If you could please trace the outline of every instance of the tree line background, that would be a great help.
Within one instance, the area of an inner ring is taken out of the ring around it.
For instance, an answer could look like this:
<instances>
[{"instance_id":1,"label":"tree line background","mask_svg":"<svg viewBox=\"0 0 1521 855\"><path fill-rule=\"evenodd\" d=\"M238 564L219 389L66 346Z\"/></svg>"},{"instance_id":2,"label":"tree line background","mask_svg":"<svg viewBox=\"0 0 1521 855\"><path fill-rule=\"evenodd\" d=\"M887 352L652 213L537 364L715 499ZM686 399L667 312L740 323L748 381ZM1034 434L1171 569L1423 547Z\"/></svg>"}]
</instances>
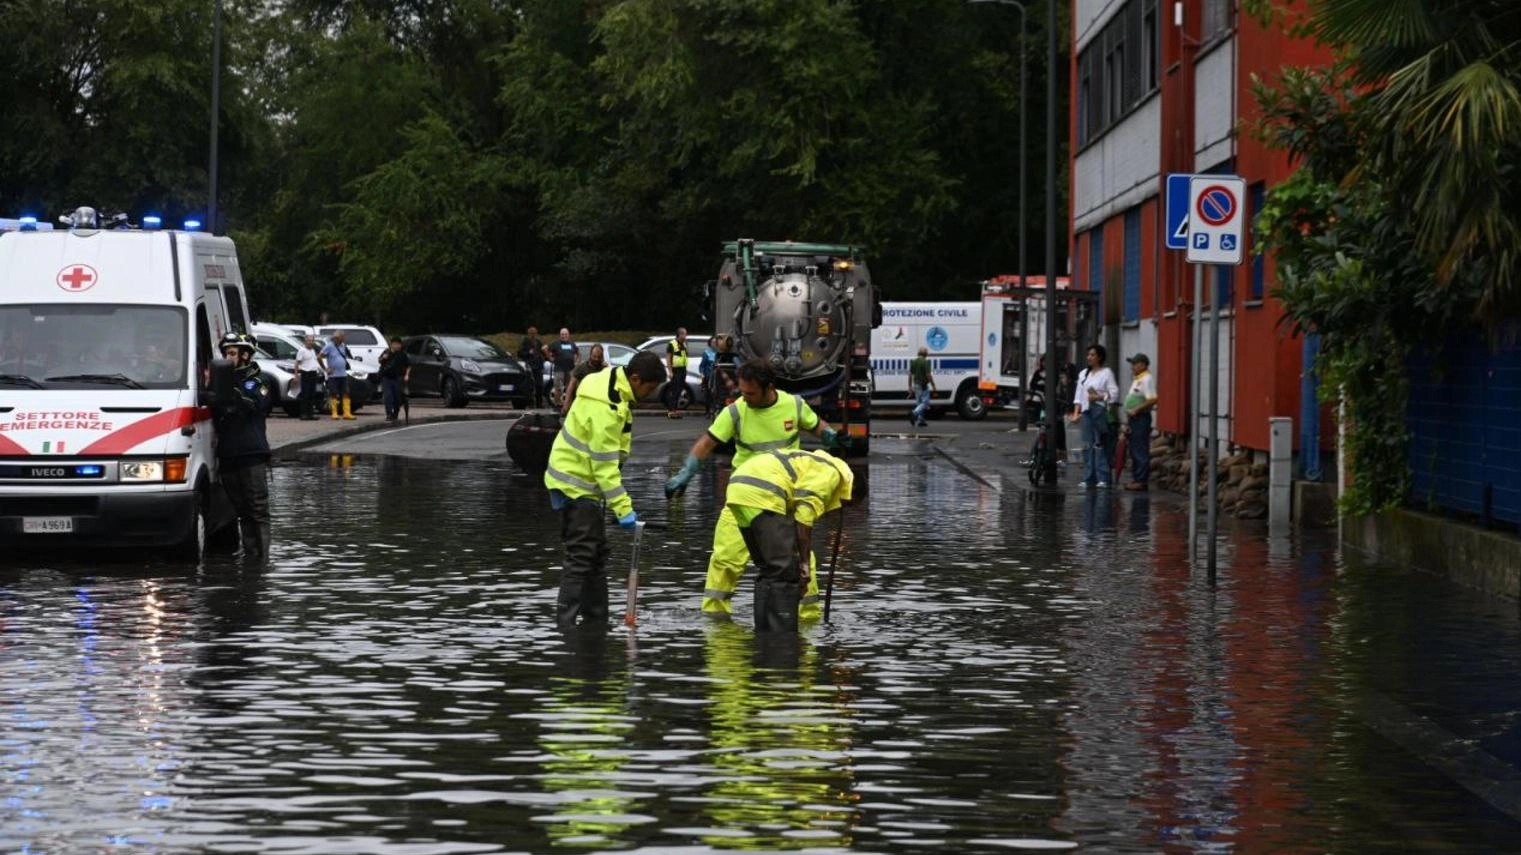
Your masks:
<instances>
[{"instance_id":1,"label":"tree line background","mask_svg":"<svg viewBox=\"0 0 1521 855\"><path fill-rule=\"evenodd\" d=\"M1017 235L1019 17L1009 8L944 0L229 0L224 8L220 225L237 240L254 310L260 318L309 322L320 312L400 330L496 331L530 324L604 329L699 324L699 285L716 273L720 242L740 236L854 243L866 246L877 279L891 298L975 299L977 280L1014 270L1022 237L1034 272L1043 269L1044 0L1029 2L1029 234ZM0 215L55 215L80 204L174 218L206 211L213 0L0 0L0 52L13 78L0 91Z\"/></svg>"}]
</instances>

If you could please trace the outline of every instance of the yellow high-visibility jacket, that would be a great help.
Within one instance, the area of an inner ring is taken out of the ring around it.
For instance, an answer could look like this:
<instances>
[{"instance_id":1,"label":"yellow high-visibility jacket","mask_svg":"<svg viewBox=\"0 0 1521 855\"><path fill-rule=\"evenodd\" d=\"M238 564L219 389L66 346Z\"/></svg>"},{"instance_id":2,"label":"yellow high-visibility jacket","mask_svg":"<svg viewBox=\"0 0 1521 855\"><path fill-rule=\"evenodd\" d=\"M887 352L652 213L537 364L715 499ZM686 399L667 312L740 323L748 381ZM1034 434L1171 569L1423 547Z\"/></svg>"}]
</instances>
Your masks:
<instances>
[{"instance_id":1,"label":"yellow high-visibility jacket","mask_svg":"<svg viewBox=\"0 0 1521 855\"><path fill-rule=\"evenodd\" d=\"M823 451L775 451L756 455L735 469L728 482L726 503L743 527L762 510L794 517L797 522L810 527L824 514L839 507L850 498L853 486L853 474L845 462Z\"/></svg>"},{"instance_id":2,"label":"yellow high-visibility jacket","mask_svg":"<svg viewBox=\"0 0 1521 855\"><path fill-rule=\"evenodd\" d=\"M586 376L579 384L576 397L553 444L544 480L545 487L563 492L569 498L599 498L606 501L614 516L620 518L634 509L621 480L621 465L630 453L633 423L631 404L634 399L632 388L622 368L610 367Z\"/></svg>"},{"instance_id":3,"label":"yellow high-visibility jacket","mask_svg":"<svg viewBox=\"0 0 1521 855\"><path fill-rule=\"evenodd\" d=\"M817 415L802 399L784 391L777 390L777 400L770 407L752 408L742 400L729 405L717 415L707 433L719 444L734 440L735 448L732 463L736 469L754 456L769 451L796 451L800 446L800 433L814 430L820 421Z\"/></svg>"}]
</instances>

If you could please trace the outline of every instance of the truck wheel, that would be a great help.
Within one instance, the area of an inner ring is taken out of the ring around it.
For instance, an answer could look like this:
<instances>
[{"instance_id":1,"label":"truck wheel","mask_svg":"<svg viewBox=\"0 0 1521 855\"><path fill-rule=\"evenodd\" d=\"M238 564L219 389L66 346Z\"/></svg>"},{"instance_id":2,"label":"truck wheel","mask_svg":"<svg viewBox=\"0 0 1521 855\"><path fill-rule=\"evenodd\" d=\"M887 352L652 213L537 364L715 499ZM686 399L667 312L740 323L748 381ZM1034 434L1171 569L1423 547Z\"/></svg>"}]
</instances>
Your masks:
<instances>
[{"instance_id":1,"label":"truck wheel","mask_svg":"<svg viewBox=\"0 0 1521 855\"><path fill-rule=\"evenodd\" d=\"M957 393L956 408L962 420L975 421L984 419L987 415L987 409L974 383L964 383Z\"/></svg>"}]
</instances>

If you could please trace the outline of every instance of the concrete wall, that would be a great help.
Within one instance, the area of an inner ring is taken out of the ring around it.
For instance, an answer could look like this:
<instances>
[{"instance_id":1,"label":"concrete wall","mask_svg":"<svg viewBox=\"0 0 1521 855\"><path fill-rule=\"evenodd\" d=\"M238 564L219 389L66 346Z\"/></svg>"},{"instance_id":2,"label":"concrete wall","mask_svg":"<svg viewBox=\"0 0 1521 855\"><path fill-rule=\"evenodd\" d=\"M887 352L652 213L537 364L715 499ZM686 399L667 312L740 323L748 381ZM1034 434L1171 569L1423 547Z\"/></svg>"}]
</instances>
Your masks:
<instances>
[{"instance_id":1,"label":"concrete wall","mask_svg":"<svg viewBox=\"0 0 1521 855\"><path fill-rule=\"evenodd\" d=\"M1159 186L1160 152L1156 142L1161 134L1161 104L1159 96L1153 95L1123 121L1110 129L1099 139L1081 152L1074 163L1073 216L1076 231L1081 232L1157 194Z\"/></svg>"},{"instance_id":2,"label":"concrete wall","mask_svg":"<svg viewBox=\"0 0 1521 855\"><path fill-rule=\"evenodd\" d=\"M1442 575L1464 585L1511 598L1521 597L1521 541L1513 536L1490 532L1451 520L1414 511L1395 510L1344 522L1342 537L1347 545L1360 549L1382 561Z\"/></svg>"}]
</instances>

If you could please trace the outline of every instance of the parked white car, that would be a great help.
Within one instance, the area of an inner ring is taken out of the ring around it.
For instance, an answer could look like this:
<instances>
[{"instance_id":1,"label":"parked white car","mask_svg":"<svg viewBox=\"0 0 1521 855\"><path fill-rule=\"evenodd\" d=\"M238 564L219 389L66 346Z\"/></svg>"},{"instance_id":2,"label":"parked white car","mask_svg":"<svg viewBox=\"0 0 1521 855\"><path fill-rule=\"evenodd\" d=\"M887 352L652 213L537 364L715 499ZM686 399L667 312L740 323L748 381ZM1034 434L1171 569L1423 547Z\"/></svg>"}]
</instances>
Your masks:
<instances>
[{"instance_id":1,"label":"parked white car","mask_svg":"<svg viewBox=\"0 0 1521 855\"><path fill-rule=\"evenodd\" d=\"M330 339L334 333L340 331L344 333L345 343L359 361L378 365L379 356L387 347L386 338L378 329L372 326L345 324L318 325L314 331L317 336Z\"/></svg>"},{"instance_id":2,"label":"parked white car","mask_svg":"<svg viewBox=\"0 0 1521 855\"><path fill-rule=\"evenodd\" d=\"M280 363L281 367L289 373L296 374L294 363L297 350L303 345L303 339L287 332L283 325L264 323L253 323L250 331L261 350ZM379 374L378 364L362 358L356 353L349 372L352 387L351 394L355 411L364 402L378 397L381 391L378 379L370 376ZM287 413L293 415L299 415L299 378L297 374L295 386L282 387L281 401ZM322 346L319 338L318 349Z\"/></svg>"}]
</instances>

